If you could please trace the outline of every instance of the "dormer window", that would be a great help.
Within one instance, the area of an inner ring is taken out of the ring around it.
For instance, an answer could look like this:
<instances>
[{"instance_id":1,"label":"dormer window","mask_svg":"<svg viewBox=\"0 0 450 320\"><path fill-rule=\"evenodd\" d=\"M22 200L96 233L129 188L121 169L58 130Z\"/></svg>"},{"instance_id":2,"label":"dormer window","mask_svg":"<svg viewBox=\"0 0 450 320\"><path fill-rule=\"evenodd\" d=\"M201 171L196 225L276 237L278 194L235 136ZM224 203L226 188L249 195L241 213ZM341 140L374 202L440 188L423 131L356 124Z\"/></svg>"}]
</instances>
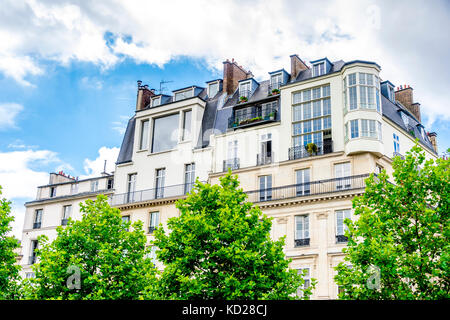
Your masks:
<instances>
[{"instance_id":1,"label":"dormer window","mask_svg":"<svg viewBox=\"0 0 450 320\"><path fill-rule=\"evenodd\" d=\"M155 107L160 105L161 103L161 96L157 97L156 97L152 99L152 107Z\"/></svg>"},{"instance_id":2,"label":"dormer window","mask_svg":"<svg viewBox=\"0 0 450 320\"><path fill-rule=\"evenodd\" d=\"M404 123L407 128L409 127L409 118L402 110L401 115L401 117Z\"/></svg>"},{"instance_id":3,"label":"dormer window","mask_svg":"<svg viewBox=\"0 0 450 320\"><path fill-rule=\"evenodd\" d=\"M190 88L190 89L178 92L175 93L175 101L179 101L185 99L193 97L193 88Z\"/></svg>"},{"instance_id":4,"label":"dormer window","mask_svg":"<svg viewBox=\"0 0 450 320\"><path fill-rule=\"evenodd\" d=\"M250 96L251 88L251 82L250 81L246 82L240 83L239 88L239 97L241 97L243 96L247 98Z\"/></svg>"},{"instance_id":5,"label":"dormer window","mask_svg":"<svg viewBox=\"0 0 450 320\"><path fill-rule=\"evenodd\" d=\"M324 73L325 75L325 62L319 62L321 63L314 64L313 67L313 75L314 77L323 75Z\"/></svg>"},{"instance_id":6,"label":"dormer window","mask_svg":"<svg viewBox=\"0 0 450 320\"><path fill-rule=\"evenodd\" d=\"M219 89L219 82L213 82L208 85L208 97L211 98L212 98L218 93Z\"/></svg>"},{"instance_id":7,"label":"dormer window","mask_svg":"<svg viewBox=\"0 0 450 320\"><path fill-rule=\"evenodd\" d=\"M276 74L271 75L271 88L274 89L279 89L282 84L282 74L281 72Z\"/></svg>"}]
</instances>

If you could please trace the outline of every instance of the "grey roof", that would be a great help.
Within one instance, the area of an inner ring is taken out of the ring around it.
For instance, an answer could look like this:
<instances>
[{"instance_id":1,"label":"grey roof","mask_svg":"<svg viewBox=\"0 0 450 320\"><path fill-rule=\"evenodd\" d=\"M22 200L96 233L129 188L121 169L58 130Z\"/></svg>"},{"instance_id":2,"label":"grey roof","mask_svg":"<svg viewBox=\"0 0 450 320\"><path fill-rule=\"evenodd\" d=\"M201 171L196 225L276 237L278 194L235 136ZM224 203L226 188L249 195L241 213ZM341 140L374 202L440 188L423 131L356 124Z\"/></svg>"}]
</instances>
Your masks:
<instances>
[{"instance_id":1,"label":"grey roof","mask_svg":"<svg viewBox=\"0 0 450 320\"><path fill-rule=\"evenodd\" d=\"M248 101L249 102L238 104L243 106L248 105L250 105L255 102L265 100L273 100L274 98L278 98L278 96L268 96L268 91L270 83L270 80L265 80L260 82L259 81L259 85L253 93L248 100ZM239 100L239 91L237 88L234 93L226 103L224 106L225 107L233 106L237 104Z\"/></svg>"},{"instance_id":2,"label":"grey roof","mask_svg":"<svg viewBox=\"0 0 450 320\"><path fill-rule=\"evenodd\" d=\"M134 115L129 121L125 133L116 164L126 163L132 161L133 149L134 140L135 124L136 120Z\"/></svg>"},{"instance_id":3,"label":"grey roof","mask_svg":"<svg viewBox=\"0 0 450 320\"><path fill-rule=\"evenodd\" d=\"M414 132L414 137L419 139L420 142L428 148L431 152L436 153L427 135L425 135L425 140L418 128L418 125L421 125L411 114L403 105L397 102L394 103L387 98L383 95L381 95L382 109L383 115L395 123L409 134L411 130ZM411 123L408 129L400 114L403 110L409 117L409 123Z\"/></svg>"},{"instance_id":4,"label":"grey roof","mask_svg":"<svg viewBox=\"0 0 450 320\"><path fill-rule=\"evenodd\" d=\"M214 98L208 101L207 102L204 111L202 120L201 127L196 148L203 148L209 145L209 139L212 132L211 130L214 128L214 125L217 109L219 102L220 95L216 94Z\"/></svg>"},{"instance_id":5,"label":"grey roof","mask_svg":"<svg viewBox=\"0 0 450 320\"><path fill-rule=\"evenodd\" d=\"M297 82L306 80L312 78L312 69L308 69L301 71L297 76L297 78L292 82ZM331 63L332 65L330 71L326 74L328 74L341 71L342 67L347 64L343 60L339 60Z\"/></svg>"}]
</instances>

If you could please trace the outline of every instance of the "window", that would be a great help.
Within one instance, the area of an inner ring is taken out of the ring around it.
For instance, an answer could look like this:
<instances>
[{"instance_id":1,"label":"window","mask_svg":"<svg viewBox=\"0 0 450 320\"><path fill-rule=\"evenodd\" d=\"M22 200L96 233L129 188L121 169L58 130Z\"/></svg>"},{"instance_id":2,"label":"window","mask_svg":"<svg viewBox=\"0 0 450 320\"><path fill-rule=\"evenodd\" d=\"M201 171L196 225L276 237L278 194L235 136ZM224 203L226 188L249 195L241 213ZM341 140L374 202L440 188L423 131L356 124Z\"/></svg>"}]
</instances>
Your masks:
<instances>
[{"instance_id":1,"label":"window","mask_svg":"<svg viewBox=\"0 0 450 320\"><path fill-rule=\"evenodd\" d=\"M184 192L185 194L189 193L192 189L194 185L195 181L195 164L193 163L189 164L186 164L185 167L185 183Z\"/></svg>"},{"instance_id":2,"label":"window","mask_svg":"<svg viewBox=\"0 0 450 320\"><path fill-rule=\"evenodd\" d=\"M56 187L50 187L50 197L56 197Z\"/></svg>"},{"instance_id":3,"label":"window","mask_svg":"<svg viewBox=\"0 0 450 320\"><path fill-rule=\"evenodd\" d=\"M99 182L98 180L95 180L91 181L91 192L97 192L98 190L98 186Z\"/></svg>"},{"instance_id":4,"label":"window","mask_svg":"<svg viewBox=\"0 0 450 320\"><path fill-rule=\"evenodd\" d=\"M179 113L154 119L153 126L152 153L173 149L177 145L178 139Z\"/></svg>"},{"instance_id":5,"label":"window","mask_svg":"<svg viewBox=\"0 0 450 320\"><path fill-rule=\"evenodd\" d=\"M336 188L337 190L348 189L351 187L351 177L350 179L351 171L351 166L350 162L346 162L344 163L334 164L335 168Z\"/></svg>"},{"instance_id":6,"label":"window","mask_svg":"<svg viewBox=\"0 0 450 320\"><path fill-rule=\"evenodd\" d=\"M309 245L310 241L309 236L309 216L307 215L301 215L299 216L295 216L295 246L305 246Z\"/></svg>"},{"instance_id":7,"label":"window","mask_svg":"<svg viewBox=\"0 0 450 320\"><path fill-rule=\"evenodd\" d=\"M304 268L299 268L298 270L298 274L301 275L304 280L303 286L299 287L297 291L297 296L299 297L303 297L303 290L304 290L310 287L311 283L310 272L310 268L308 267Z\"/></svg>"},{"instance_id":8,"label":"window","mask_svg":"<svg viewBox=\"0 0 450 320\"><path fill-rule=\"evenodd\" d=\"M130 222L130 216L128 215L124 216L122 216L122 223L126 225L126 224ZM126 231L129 231L128 227L127 226Z\"/></svg>"},{"instance_id":9,"label":"window","mask_svg":"<svg viewBox=\"0 0 450 320\"><path fill-rule=\"evenodd\" d=\"M143 150L148 149L149 128L149 121L147 120L141 122L141 126L140 145L140 150Z\"/></svg>"},{"instance_id":10,"label":"window","mask_svg":"<svg viewBox=\"0 0 450 320\"><path fill-rule=\"evenodd\" d=\"M155 107L160 105L161 103L161 97L159 96L160 97L156 97L152 99L152 107Z\"/></svg>"},{"instance_id":11,"label":"window","mask_svg":"<svg viewBox=\"0 0 450 320\"><path fill-rule=\"evenodd\" d=\"M336 242L338 243L345 242L349 241L345 235L345 231L349 229L348 228L346 224L344 222L345 219L351 219L351 211L352 210L349 209L345 210L340 210L336 211Z\"/></svg>"},{"instance_id":12,"label":"window","mask_svg":"<svg viewBox=\"0 0 450 320\"><path fill-rule=\"evenodd\" d=\"M400 153L400 151L399 136L397 134L393 133L394 149L394 153Z\"/></svg>"},{"instance_id":13,"label":"window","mask_svg":"<svg viewBox=\"0 0 450 320\"><path fill-rule=\"evenodd\" d=\"M358 122L358 120L351 120L350 123L351 137L352 139L355 138L359 137Z\"/></svg>"},{"instance_id":14,"label":"window","mask_svg":"<svg viewBox=\"0 0 450 320\"><path fill-rule=\"evenodd\" d=\"M29 263L31 265L35 263L36 263L36 257L37 253L36 251L38 248L38 241L36 240L31 240L30 250Z\"/></svg>"},{"instance_id":15,"label":"window","mask_svg":"<svg viewBox=\"0 0 450 320\"><path fill-rule=\"evenodd\" d=\"M218 93L219 89L219 83L217 82L213 83L210 83L208 86L208 97L211 98L212 98Z\"/></svg>"},{"instance_id":16,"label":"window","mask_svg":"<svg viewBox=\"0 0 450 320\"><path fill-rule=\"evenodd\" d=\"M136 182L137 174L135 173L128 175L127 192L127 202L134 202L136 187Z\"/></svg>"},{"instance_id":17,"label":"window","mask_svg":"<svg viewBox=\"0 0 450 320\"><path fill-rule=\"evenodd\" d=\"M67 225L68 219L70 218L72 210L72 205L67 205L63 206L63 214L61 222L61 225Z\"/></svg>"},{"instance_id":18,"label":"window","mask_svg":"<svg viewBox=\"0 0 450 320\"><path fill-rule=\"evenodd\" d=\"M151 212L150 215L149 228L149 232L150 234L158 227L159 223L159 212Z\"/></svg>"},{"instance_id":19,"label":"window","mask_svg":"<svg viewBox=\"0 0 450 320\"><path fill-rule=\"evenodd\" d=\"M272 199L272 177L271 175L268 175L264 176L260 176L259 178L260 192L260 196L259 201L268 201Z\"/></svg>"},{"instance_id":20,"label":"window","mask_svg":"<svg viewBox=\"0 0 450 320\"><path fill-rule=\"evenodd\" d=\"M344 102L345 104L344 109L346 113L348 107L351 111L359 108L366 109L375 109L379 112L381 112L380 95L379 91L380 89L380 82L378 77L372 74L366 73L353 73L347 76L344 80ZM358 84L356 79L357 75L358 74ZM348 96L348 102L347 99L347 94Z\"/></svg>"},{"instance_id":21,"label":"window","mask_svg":"<svg viewBox=\"0 0 450 320\"><path fill-rule=\"evenodd\" d=\"M157 247L155 246L151 246L150 251L148 255L148 257L152 262L153 263L155 264L157 259L156 258L156 253Z\"/></svg>"},{"instance_id":22,"label":"window","mask_svg":"<svg viewBox=\"0 0 450 320\"><path fill-rule=\"evenodd\" d=\"M109 178L107 181L107 188L108 190L113 189L114 185L114 180L113 178Z\"/></svg>"},{"instance_id":23,"label":"window","mask_svg":"<svg viewBox=\"0 0 450 320\"><path fill-rule=\"evenodd\" d=\"M182 137L182 141L187 141L191 139L191 126L192 120L191 122L192 115L192 111L190 110L183 112L183 126Z\"/></svg>"},{"instance_id":24,"label":"window","mask_svg":"<svg viewBox=\"0 0 450 320\"><path fill-rule=\"evenodd\" d=\"M163 169L157 169L156 172L156 179L155 186L156 184L155 193L155 198L162 198L164 197L164 193L165 175L165 168L161 168Z\"/></svg>"},{"instance_id":25,"label":"window","mask_svg":"<svg viewBox=\"0 0 450 320\"><path fill-rule=\"evenodd\" d=\"M272 133L267 133L269 134L265 134L261 135L261 140L260 149L261 153L257 156L258 164L264 164L271 163L272 161Z\"/></svg>"},{"instance_id":26,"label":"window","mask_svg":"<svg viewBox=\"0 0 450 320\"><path fill-rule=\"evenodd\" d=\"M331 115L331 102L330 98L328 98L323 100L323 113L324 117L326 115Z\"/></svg>"},{"instance_id":27,"label":"window","mask_svg":"<svg viewBox=\"0 0 450 320\"><path fill-rule=\"evenodd\" d=\"M228 144L228 159L235 159L237 158L238 150L238 141L236 140L232 141L229 141Z\"/></svg>"},{"instance_id":28,"label":"window","mask_svg":"<svg viewBox=\"0 0 450 320\"><path fill-rule=\"evenodd\" d=\"M309 168L307 169L296 170L296 195L299 196L306 195L310 194L310 170Z\"/></svg>"},{"instance_id":29,"label":"window","mask_svg":"<svg viewBox=\"0 0 450 320\"><path fill-rule=\"evenodd\" d=\"M282 83L282 74L280 73L272 75L271 76L271 88L274 89L279 89Z\"/></svg>"},{"instance_id":30,"label":"window","mask_svg":"<svg viewBox=\"0 0 450 320\"><path fill-rule=\"evenodd\" d=\"M178 92L175 93L175 101L179 101L185 99L193 97L193 88L189 89L184 91Z\"/></svg>"},{"instance_id":31,"label":"window","mask_svg":"<svg viewBox=\"0 0 450 320\"><path fill-rule=\"evenodd\" d=\"M323 86L322 89L322 93L323 97L329 97L330 95L330 85L325 85L327 86Z\"/></svg>"},{"instance_id":32,"label":"window","mask_svg":"<svg viewBox=\"0 0 450 320\"><path fill-rule=\"evenodd\" d=\"M35 278L35 273L33 272L27 272L26 275L27 280L28 279L33 278Z\"/></svg>"},{"instance_id":33,"label":"window","mask_svg":"<svg viewBox=\"0 0 450 320\"><path fill-rule=\"evenodd\" d=\"M383 167L381 165L377 164L376 165L375 170L375 174L379 175L380 174L382 173Z\"/></svg>"},{"instance_id":34,"label":"window","mask_svg":"<svg viewBox=\"0 0 450 320\"><path fill-rule=\"evenodd\" d=\"M43 213L43 209L36 209L35 212L33 224L33 229L37 229L41 228L42 217Z\"/></svg>"},{"instance_id":35,"label":"window","mask_svg":"<svg viewBox=\"0 0 450 320\"><path fill-rule=\"evenodd\" d=\"M245 83L240 83L239 88L239 97L243 96L248 98L250 96L251 88L251 82L243 82Z\"/></svg>"},{"instance_id":36,"label":"window","mask_svg":"<svg viewBox=\"0 0 450 320\"><path fill-rule=\"evenodd\" d=\"M75 194L78 193L78 183L75 183L71 184L71 194Z\"/></svg>"},{"instance_id":37,"label":"window","mask_svg":"<svg viewBox=\"0 0 450 320\"><path fill-rule=\"evenodd\" d=\"M406 113L402 111L400 112L401 116L401 117L406 127L408 128L409 126L410 120L409 122L409 117L410 116L406 115Z\"/></svg>"},{"instance_id":38,"label":"window","mask_svg":"<svg viewBox=\"0 0 450 320\"><path fill-rule=\"evenodd\" d=\"M325 74L325 62L320 62L322 63L318 63L314 65L313 66L313 76L319 76Z\"/></svg>"}]
</instances>

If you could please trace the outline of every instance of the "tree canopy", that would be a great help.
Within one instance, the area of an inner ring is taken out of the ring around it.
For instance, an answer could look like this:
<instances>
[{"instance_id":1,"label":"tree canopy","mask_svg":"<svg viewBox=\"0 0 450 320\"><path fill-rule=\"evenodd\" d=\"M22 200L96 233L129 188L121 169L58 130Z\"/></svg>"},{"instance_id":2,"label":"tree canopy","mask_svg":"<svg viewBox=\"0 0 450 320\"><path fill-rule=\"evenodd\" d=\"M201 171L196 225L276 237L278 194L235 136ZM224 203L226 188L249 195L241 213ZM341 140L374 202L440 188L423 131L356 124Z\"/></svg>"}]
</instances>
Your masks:
<instances>
[{"instance_id":1,"label":"tree canopy","mask_svg":"<svg viewBox=\"0 0 450 320\"><path fill-rule=\"evenodd\" d=\"M283 250L284 238L274 241L270 239L271 220L256 206L246 201L246 195L239 187L237 177L229 173L220 179L220 185L210 185L197 182L192 192L183 200L179 200L176 206L180 212L179 217L173 217L167 221L168 233L161 227L156 230L154 244L158 249L156 253L158 260L164 264L164 269L158 282L157 291L159 298L168 299L295 299L298 288L303 285L302 276L288 267L290 260L286 259ZM311 287L303 291L303 298L308 299L311 294Z\"/></svg>"},{"instance_id":2,"label":"tree canopy","mask_svg":"<svg viewBox=\"0 0 450 320\"><path fill-rule=\"evenodd\" d=\"M334 278L342 290L338 296L342 299L441 299L450 297L450 276L449 271L450 253L450 227L449 220L450 198L450 182L449 159L425 160L425 152L416 145L406 155L405 160L395 157L393 163L393 183L390 182L384 170L379 176L372 175L367 179L365 193L353 200L353 205L356 221L345 220L348 226L347 236L349 238L345 261L337 267L338 275Z\"/></svg>"}]
</instances>

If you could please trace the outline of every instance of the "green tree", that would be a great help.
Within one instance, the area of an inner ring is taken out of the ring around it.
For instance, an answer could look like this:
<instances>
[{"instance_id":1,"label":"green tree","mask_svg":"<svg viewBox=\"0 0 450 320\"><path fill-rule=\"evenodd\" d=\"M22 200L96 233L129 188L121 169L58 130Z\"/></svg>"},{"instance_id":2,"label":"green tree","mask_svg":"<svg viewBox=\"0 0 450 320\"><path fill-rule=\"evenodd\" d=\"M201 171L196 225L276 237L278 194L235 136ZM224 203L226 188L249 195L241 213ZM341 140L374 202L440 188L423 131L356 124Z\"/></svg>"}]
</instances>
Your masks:
<instances>
[{"instance_id":1,"label":"green tree","mask_svg":"<svg viewBox=\"0 0 450 320\"><path fill-rule=\"evenodd\" d=\"M10 225L14 220L14 216L10 215L11 209L11 202L6 200L5 198L0 198L0 300L9 299L17 299L20 294L20 275L19 277L20 266L16 262L16 254L14 250L20 247L19 241L13 236L8 235L12 228ZM0 185L0 196L2 193Z\"/></svg>"},{"instance_id":2,"label":"green tree","mask_svg":"<svg viewBox=\"0 0 450 320\"><path fill-rule=\"evenodd\" d=\"M37 251L38 263L33 266L35 273L35 278L31 279L27 288L29 298L34 299L140 299L144 296L148 296L154 281L155 269L153 264L147 256L146 237L143 231L141 221L135 222L130 230L131 223L122 221L119 209L109 207L106 196L100 194L95 201L87 200L80 204L83 219L76 221L70 219L66 227L57 227L57 238L51 244L46 237L42 236L38 238L40 245Z\"/></svg>"},{"instance_id":3,"label":"green tree","mask_svg":"<svg viewBox=\"0 0 450 320\"><path fill-rule=\"evenodd\" d=\"M179 200L176 205L180 212L180 216L169 219L167 224L170 232L166 233L161 226L156 230L154 244L158 249L156 253L158 260L164 263L164 270L159 278L157 290L159 298L168 299L292 299L297 298L296 291L303 283L302 276L288 267L290 260L286 259L283 251L284 239L275 242L270 239L271 220L264 215L258 207L246 201L247 195L239 188L237 177L229 173L220 179L220 185L201 184L197 181L193 191L183 200ZM311 287L303 291L303 298L308 299L311 294Z\"/></svg>"},{"instance_id":4,"label":"green tree","mask_svg":"<svg viewBox=\"0 0 450 320\"><path fill-rule=\"evenodd\" d=\"M449 159L426 160L423 150L417 144L407 154L404 160L396 156L393 162L393 173L394 183L390 183L384 170L378 177L371 175L366 181L366 189L364 195L354 198L353 203L355 215L360 218L353 222L347 219L349 243L344 251L347 255L344 262L337 267L338 274L335 278L336 282L343 289L339 295L340 299L436 299L449 298L450 282L449 266L450 232L449 218L450 200L450 182Z\"/></svg>"}]
</instances>

